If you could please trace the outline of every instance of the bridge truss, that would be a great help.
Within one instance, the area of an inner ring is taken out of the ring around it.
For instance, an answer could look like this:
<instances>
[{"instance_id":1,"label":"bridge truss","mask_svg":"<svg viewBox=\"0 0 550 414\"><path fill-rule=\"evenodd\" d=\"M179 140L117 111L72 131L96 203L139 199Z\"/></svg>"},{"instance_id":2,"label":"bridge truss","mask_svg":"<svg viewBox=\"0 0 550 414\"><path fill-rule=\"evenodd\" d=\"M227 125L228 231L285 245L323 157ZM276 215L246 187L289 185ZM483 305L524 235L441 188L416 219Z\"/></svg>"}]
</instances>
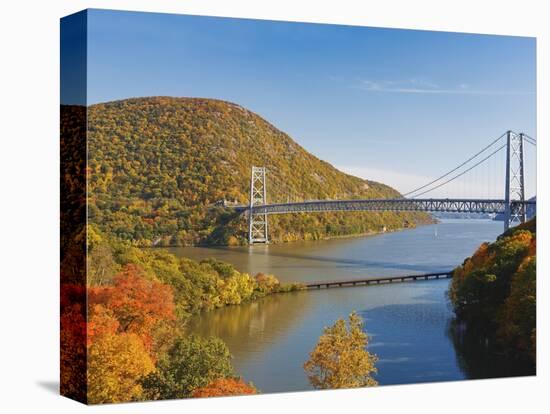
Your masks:
<instances>
[{"instance_id":1,"label":"bridge truss","mask_svg":"<svg viewBox=\"0 0 550 414\"><path fill-rule=\"evenodd\" d=\"M467 199L411 199L401 198L399 199L378 199L344 200L309 201L294 203L287 203L260 205L255 206L250 209L245 207L236 207L240 211L248 210L253 216L260 215L299 213L332 212L341 211L368 211L379 212L383 211L394 212L441 212L464 213L485 213L502 214L506 212L507 203L503 200ZM536 201L525 200L523 201L513 201L509 203L511 214L517 215L524 211L527 205L536 205Z\"/></svg>"}]
</instances>

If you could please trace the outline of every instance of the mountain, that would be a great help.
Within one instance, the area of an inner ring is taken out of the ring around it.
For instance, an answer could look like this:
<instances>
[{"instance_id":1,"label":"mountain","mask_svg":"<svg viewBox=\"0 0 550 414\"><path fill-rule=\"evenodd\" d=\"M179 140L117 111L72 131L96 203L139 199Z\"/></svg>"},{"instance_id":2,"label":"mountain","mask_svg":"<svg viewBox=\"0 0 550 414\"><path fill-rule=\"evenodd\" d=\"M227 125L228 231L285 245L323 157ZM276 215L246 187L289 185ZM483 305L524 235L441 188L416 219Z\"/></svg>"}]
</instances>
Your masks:
<instances>
[{"instance_id":1,"label":"mountain","mask_svg":"<svg viewBox=\"0 0 550 414\"><path fill-rule=\"evenodd\" d=\"M121 239L131 240L140 245L240 244L246 242L246 220L234 213L215 206L222 199L247 204L249 197L250 173L252 165L267 167L268 202L283 202L291 200L368 198L388 198L400 196L397 191L386 185L345 174L309 153L286 134L256 114L236 104L213 99L158 97L148 97L123 100L93 105L88 108L88 156L89 222ZM359 213L299 214L270 217L270 236L273 241L313 239L381 231L385 227L389 230L431 221L428 215L420 213Z\"/></svg>"}]
</instances>

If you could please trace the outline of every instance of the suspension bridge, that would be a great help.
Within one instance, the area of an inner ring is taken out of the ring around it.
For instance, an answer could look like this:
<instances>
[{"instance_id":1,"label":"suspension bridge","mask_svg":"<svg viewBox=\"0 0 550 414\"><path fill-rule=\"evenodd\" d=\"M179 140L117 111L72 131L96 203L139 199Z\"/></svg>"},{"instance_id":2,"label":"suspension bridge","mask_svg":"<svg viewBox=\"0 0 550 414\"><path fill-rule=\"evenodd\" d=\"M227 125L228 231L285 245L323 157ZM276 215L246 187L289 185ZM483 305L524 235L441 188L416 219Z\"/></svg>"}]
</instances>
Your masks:
<instances>
[{"instance_id":1,"label":"suspension bridge","mask_svg":"<svg viewBox=\"0 0 550 414\"><path fill-rule=\"evenodd\" d=\"M528 213L536 210L536 197L527 198L525 177L526 151L527 146L534 148L536 157L536 139L525 134L507 131L476 153L452 169L433 180L404 194L401 198L385 199L306 200L278 203L267 203L266 167L252 167L250 187L250 202L247 206L242 205L230 206L236 210L247 215L249 223L249 243L268 243L268 216L274 214L311 213L343 211L402 212L414 212L481 213L499 215L504 219L504 230L526 221ZM448 196L427 199L426 195L435 192L444 193L449 188ZM451 196L456 190L456 185L462 181L462 197ZM481 195L479 190L483 181L487 181L487 192ZM484 167L488 167L487 171L479 173ZM470 192L476 195L463 197ZM469 178L470 182L464 182L464 178Z\"/></svg>"}]
</instances>

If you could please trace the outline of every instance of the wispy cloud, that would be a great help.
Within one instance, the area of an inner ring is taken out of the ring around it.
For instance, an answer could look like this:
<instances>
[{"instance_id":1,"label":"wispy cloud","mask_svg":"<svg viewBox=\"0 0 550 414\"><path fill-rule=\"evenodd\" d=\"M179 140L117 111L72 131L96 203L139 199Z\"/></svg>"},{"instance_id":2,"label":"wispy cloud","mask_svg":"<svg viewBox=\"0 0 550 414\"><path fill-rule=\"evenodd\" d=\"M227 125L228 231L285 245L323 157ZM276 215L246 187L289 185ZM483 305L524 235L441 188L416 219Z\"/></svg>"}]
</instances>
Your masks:
<instances>
[{"instance_id":1,"label":"wispy cloud","mask_svg":"<svg viewBox=\"0 0 550 414\"><path fill-rule=\"evenodd\" d=\"M461 83L451 87L442 87L435 83L424 80L416 79L410 79L402 81L378 80L373 80L361 79L358 83L357 88L367 92L394 93L417 94L446 94L469 95L531 95L534 93L522 91L509 91L487 90L472 88L467 83Z\"/></svg>"}]
</instances>

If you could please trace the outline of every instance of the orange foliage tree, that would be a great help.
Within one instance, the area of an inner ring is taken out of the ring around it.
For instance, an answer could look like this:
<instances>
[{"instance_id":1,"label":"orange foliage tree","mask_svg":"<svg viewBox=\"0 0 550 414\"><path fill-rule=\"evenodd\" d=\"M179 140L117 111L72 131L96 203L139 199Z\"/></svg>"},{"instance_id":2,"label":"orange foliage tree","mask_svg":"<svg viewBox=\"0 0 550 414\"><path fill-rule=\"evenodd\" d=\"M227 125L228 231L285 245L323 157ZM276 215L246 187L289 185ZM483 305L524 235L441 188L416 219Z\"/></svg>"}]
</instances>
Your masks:
<instances>
[{"instance_id":1,"label":"orange foliage tree","mask_svg":"<svg viewBox=\"0 0 550 414\"><path fill-rule=\"evenodd\" d=\"M155 370L151 347L153 340L152 335L158 325L174 319L174 306L171 288L159 282L147 279L138 266L128 264L113 280L113 285L88 288L88 304L89 318L87 326L88 360L87 374L88 386L88 402L93 403L106 403L141 400L143 391L140 380Z\"/></svg>"},{"instance_id":2,"label":"orange foliage tree","mask_svg":"<svg viewBox=\"0 0 550 414\"><path fill-rule=\"evenodd\" d=\"M138 266L130 264L114 277L113 285L108 287L101 287L90 289L89 300L92 311L99 308L92 306L98 304L110 310L119 324L117 331L127 333L135 333L142 339L148 349L150 349L152 341L151 333L155 325L164 321L174 320L174 304L172 291L170 287L154 280L148 280Z\"/></svg>"},{"instance_id":3,"label":"orange foliage tree","mask_svg":"<svg viewBox=\"0 0 550 414\"><path fill-rule=\"evenodd\" d=\"M489 245L484 242L471 258L467 258L462 265L455 269L452 282L449 291L449 296L454 306L456 314L462 319L472 321L486 321L490 324L494 323L500 309L510 292L511 282L523 259L529 256L536 234L518 227L500 236L497 241Z\"/></svg>"},{"instance_id":4,"label":"orange foliage tree","mask_svg":"<svg viewBox=\"0 0 550 414\"><path fill-rule=\"evenodd\" d=\"M256 394L257 391L253 385L245 383L242 379L228 378L218 378L207 385L196 389L192 393L192 397L210 397L244 395Z\"/></svg>"}]
</instances>

